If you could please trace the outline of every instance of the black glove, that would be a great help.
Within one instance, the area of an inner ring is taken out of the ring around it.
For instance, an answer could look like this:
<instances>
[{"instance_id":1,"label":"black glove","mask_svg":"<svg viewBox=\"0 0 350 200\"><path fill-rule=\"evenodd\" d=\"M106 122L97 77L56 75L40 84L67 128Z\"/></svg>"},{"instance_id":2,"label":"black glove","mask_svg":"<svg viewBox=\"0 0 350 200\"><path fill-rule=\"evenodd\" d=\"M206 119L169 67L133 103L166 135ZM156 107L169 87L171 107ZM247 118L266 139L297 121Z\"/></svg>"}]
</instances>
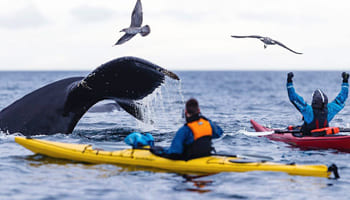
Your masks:
<instances>
[{"instance_id":1,"label":"black glove","mask_svg":"<svg viewBox=\"0 0 350 200\"><path fill-rule=\"evenodd\" d=\"M287 83L291 83L292 81L292 79L294 76L293 72L289 72L287 78Z\"/></svg>"},{"instance_id":2,"label":"black glove","mask_svg":"<svg viewBox=\"0 0 350 200\"><path fill-rule=\"evenodd\" d=\"M349 75L348 73L344 72L342 73L343 83L348 83Z\"/></svg>"}]
</instances>

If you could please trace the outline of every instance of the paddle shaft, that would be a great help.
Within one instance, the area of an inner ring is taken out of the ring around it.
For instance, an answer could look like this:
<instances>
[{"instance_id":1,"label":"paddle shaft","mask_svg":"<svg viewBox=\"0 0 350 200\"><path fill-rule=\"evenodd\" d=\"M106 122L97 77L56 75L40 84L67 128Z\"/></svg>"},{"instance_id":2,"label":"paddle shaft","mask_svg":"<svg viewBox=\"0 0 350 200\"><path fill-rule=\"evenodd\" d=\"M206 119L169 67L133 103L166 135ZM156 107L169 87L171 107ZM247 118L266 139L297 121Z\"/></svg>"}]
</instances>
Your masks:
<instances>
[{"instance_id":1,"label":"paddle shaft","mask_svg":"<svg viewBox=\"0 0 350 200\"><path fill-rule=\"evenodd\" d=\"M254 158L265 160L273 160L273 158L268 156L255 155L251 154L244 154L240 155L234 154L216 153L213 153L210 155L215 156L219 156L232 157L241 158L245 158L249 157ZM151 149L153 148L145 147L136 147L138 148L134 148L137 149L148 150L152 152L153 153ZM154 154L160 156L162 155Z\"/></svg>"},{"instance_id":2,"label":"paddle shaft","mask_svg":"<svg viewBox=\"0 0 350 200\"><path fill-rule=\"evenodd\" d=\"M317 129L310 131L313 133L319 133L324 132L328 134L329 131L330 133L331 134L335 134L341 132L350 132L350 128L346 128L332 127L327 127L325 128ZM299 133L303 131L300 130L273 130L274 133Z\"/></svg>"},{"instance_id":3,"label":"paddle shaft","mask_svg":"<svg viewBox=\"0 0 350 200\"><path fill-rule=\"evenodd\" d=\"M342 132L350 132L350 128L339 128L339 131Z\"/></svg>"},{"instance_id":4,"label":"paddle shaft","mask_svg":"<svg viewBox=\"0 0 350 200\"><path fill-rule=\"evenodd\" d=\"M211 154L211 155L230 157L245 158L249 157L254 158L256 158L264 160L273 160L273 158L268 156L255 155L249 154L236 155L228 154L216 153L215 153Z\"/></svg>"}]
</instances>

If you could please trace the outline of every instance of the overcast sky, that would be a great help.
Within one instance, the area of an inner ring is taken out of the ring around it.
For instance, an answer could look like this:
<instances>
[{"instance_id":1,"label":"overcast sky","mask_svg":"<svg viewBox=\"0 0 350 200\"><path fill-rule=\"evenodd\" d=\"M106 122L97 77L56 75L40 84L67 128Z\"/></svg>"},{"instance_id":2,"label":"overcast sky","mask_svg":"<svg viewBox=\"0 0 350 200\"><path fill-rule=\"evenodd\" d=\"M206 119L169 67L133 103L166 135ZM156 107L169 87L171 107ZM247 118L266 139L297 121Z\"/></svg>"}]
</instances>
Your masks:
<instances>
[{"instance_id":1,"label":"overcast sky","mask_svg":"<svg viewBox=\"0 0 350 200\"><path fill-rule=\"evenodd\" d=\"M112 46L123 34L120 30L130 25L132 11L137 0L0 0L0 31L1 38L0 50L1 70L91 70L109 60L123 56L135 56L143 58L171 70L330 70L350 70L350 30L349 26L350 12L350 2L345 0L328 1L322 0L186 0L142 0L144 17L142 22L151 26L151 32L147 37L136 36L126 43L120 46ZM250 35L252 34L267 36L279 41L294 50L305 54L298 55L278 46L270 46L264 50L262 42L256 39L234 39L229 35Z\"/></svg>"}]
</instances>

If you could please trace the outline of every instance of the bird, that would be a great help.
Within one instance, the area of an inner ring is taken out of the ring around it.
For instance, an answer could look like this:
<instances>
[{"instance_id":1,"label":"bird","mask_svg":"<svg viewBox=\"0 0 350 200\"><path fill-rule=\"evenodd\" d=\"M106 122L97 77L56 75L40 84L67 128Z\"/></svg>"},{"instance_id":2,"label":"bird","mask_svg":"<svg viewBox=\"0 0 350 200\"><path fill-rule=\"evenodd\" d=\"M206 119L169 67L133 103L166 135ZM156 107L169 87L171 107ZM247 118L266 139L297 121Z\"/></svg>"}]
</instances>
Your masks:
<instances>
[{"instance_id":1,"label":"bird","mask_svg":"<svg viewBox=\"0 0 350 200\"><path fill-rule=\"evenodd\" d=\"M230 37L239 38L256 38L263 42L264 44L264 48L266 48L268 44L269 45L276 45L276 44L287 49L288 50L296 54L303 54L298 52L297 52L289 48L280 42L272 39L268 37L265 37L257 35L241 36L230 35L232 36Z\"/></svg>"},{"instance_id":2,"label":"bird","mask_svg":"<svg viewBox=\"0 0 350 200\"><path fill-rule=\"evenodd\" d=\"M143 15L142 8L141 0L137 0L136 4L132 13L131 19L131 23L130 27L122 29L120 32L125 32L125 34L114 44L116 45L120 45L124 43L129 40L137 34L139 33L143 36L145 36L149 34L150 33L150 29L149 25L144 25L146 26L141 27L143 19Z\"/></svg>"}]
</instances>

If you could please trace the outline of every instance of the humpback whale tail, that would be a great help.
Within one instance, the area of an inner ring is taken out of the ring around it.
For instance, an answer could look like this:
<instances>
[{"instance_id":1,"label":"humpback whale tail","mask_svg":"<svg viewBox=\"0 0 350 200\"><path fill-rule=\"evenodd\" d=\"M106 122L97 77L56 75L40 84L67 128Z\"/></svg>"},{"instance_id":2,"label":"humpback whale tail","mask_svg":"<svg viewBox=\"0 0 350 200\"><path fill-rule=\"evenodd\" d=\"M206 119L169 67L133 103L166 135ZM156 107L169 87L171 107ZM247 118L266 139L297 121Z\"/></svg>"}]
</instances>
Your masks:
<instances>
[{"instance_id":1,"label":"humpback whale tail","mask_svg":"<svg viewBox=\"0 0 350 200\"><path fill-rule=\"evenodd\" d=\"M134 57L124 57L115 59L102 65L93 71L87 77L74 77L61 80L55 82L38 89L28 94L7 107L0 112L0 130L12 133L19 132L25 135L50 134L61 133L71 133L80 119L89 108L101 100L110 99L114 100L126 111L138 119L142 119L141 113L134 101L141 99L151 93L164 82L166 75L175 80L179 80L177 75L159 66L145 60Z\"/></svg>"}]
</instances>

